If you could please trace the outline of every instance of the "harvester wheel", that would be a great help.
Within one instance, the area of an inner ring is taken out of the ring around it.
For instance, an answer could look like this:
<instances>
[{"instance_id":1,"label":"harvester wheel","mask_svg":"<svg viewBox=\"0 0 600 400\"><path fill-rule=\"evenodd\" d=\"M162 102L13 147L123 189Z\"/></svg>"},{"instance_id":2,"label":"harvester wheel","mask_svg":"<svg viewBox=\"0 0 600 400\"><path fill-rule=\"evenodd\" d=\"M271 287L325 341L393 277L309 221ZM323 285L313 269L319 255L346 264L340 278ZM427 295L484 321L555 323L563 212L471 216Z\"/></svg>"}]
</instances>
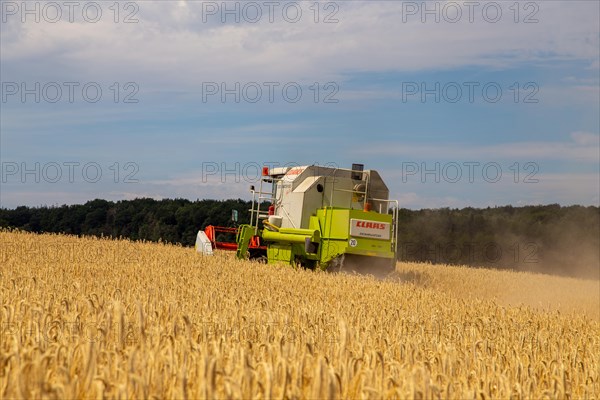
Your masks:
<instances>
[{"instance_id":1,"label":"harvester wheel","mask_svg":"<svg viewBox=\"0 0 600 400\"><path fill-rule=\"evenodd\" d=\"M262 264L267 264L268 262L268 257L263 255L255 258L254 257L254 261L255 261Z\"/></svg>"},{"instance_id":2,"label":"harvester wheel","mask_svg":"<svg viewBox=\"0 0 600 400\"><path fill-rule=\"evenodd\" d=\"M372 275L377 278L385 278L393 272L395 268L395 264L391 259L376 257L363 256L348 254L344 254L333 259L327 271L342 273L366 275Z\"/></svg>"},{"instance_id":3,"label":"harvester wheel","mask_svg":"<svg viewBox=\"0 0 600 400\"><path fill-rule=\"evenodd\" d=\"M328 267L327 266L327 271L332 272L343 272L344 262L345 255L343 254L339 256L338 256L331 260L331 261Z\"/></svg>"}]
</instances>

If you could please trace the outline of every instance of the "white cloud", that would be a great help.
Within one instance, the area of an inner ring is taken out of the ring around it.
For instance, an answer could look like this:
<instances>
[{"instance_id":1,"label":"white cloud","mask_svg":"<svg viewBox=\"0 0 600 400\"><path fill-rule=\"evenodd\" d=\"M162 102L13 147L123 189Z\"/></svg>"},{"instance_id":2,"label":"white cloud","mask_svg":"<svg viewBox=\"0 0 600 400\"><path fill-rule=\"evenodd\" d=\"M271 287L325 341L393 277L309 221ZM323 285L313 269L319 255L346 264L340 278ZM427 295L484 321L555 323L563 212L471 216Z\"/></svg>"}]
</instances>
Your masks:
<instances>
[{"instance_id":1,"label":"white cloud","mask_svg":"<svg viewBox=\"0 0 600 400\"><path fill-rule=\"evenodd\" d=\"M449 207L453 208L499 206L510 204L518 206L557 203L564 205L580 204L600 206L600 181L597 173L539 173L535 175L536 183L513 182L512 171L505 170L506 174L499 182L487 182L479 175L473 184L468 183L466 178L457 183L436 182L429 176L424 183L412 177L404 184L399 172L379 169L390 190L390 198L399 200L401 207L415 209ZM134 184L122 185L87 185L61 186L59 190L47 190L39 185L26 185L21 189L0 193L0 206L4 207L74 204L81 204L89 200L100 198L116 201L145 197L157 199L169 198L206 199L223 199L238 198L250 200L249 186L256 183L257 176L229 175L223 176L217 175L203 176L201 171L174 175L168 179L144 181Z\"/></svg>"},{"instance_id":2,"label":"white cloud","mask_svg":"<svg viewBox=\"0 0 600 400\"><path fill-rule=\"evenodd\" d=\"M526 160L530 161L547 160L559 160L588 163L600 163L600 146L598 135L585 132L575 132L570 135L571 141L519 142L512 142L487 145L463 143L459 144L444 143L436 144L414 144L396 143L374 144L366 149L361 149L359 153L379 154L391 156L410 156L421 155L421 159L434 160L485 160L490 161L513 160Z\"/></svg>"},{"instance_id":3,"label":"white cloud","mask_svg":"<svg viewBox=\"0 0 600 400\"><path fill-rule=\"evenodd\" d=\"M13 71L37 77L62 75L66 79L131 77L152 83L154 87L170 85L183 85L189 89L204 81L268 80L309 82L316 80L340 79L345 73L373 71L412 71L449 69L470 66L501 69L521 66L525 62L541 63L568 60L596 63L598 58L598 2L539 2L538 23L513 23L514 16L507 3L503 3L503 18L496 24L485 22L479 9L473 24L468 22L466 14L459 23L436 22L421 23L419 16L410 16L403 22L403 2L339 2L338 24L315 23L308 3L303 3L303 16L299 23L287 23L278 13L273 24L263 18L260 24L221 24L216 15L203 22L201 2L140 2L136 24L112 23L112 11L105 9L105 15L99 23L21 23L12 17L3 26L1 49L5 66L11 66ZM321 18L328 14L321 9Z\"/></svg>"},{"instance_id":4,"label":"white cloud","mask_svg":"<svg viewBox=\"0 0 600 400\"><path fill-rule=\"evenodd\" d=\"M1 24L2 36L1 45L3 80L90 81L138 81L143 92L156 94L164 102L166 94L175 93L177 101L197 96L202 81L296 81L302 83L341 81L354 73L442 71L468 67L490 71L511 69L520 79L524 68L546 71L562 61L582 66L551 86L540 84L540 98L545 106L559 103L595 105L598 101L598 79L579 75L586 69L599 70L599 2L531 2L539 6L538 24L513 23L512 2L501 2L505 16L497 25L482 21L479 13L475 23L421 23L417 15L403 22L402 4L409 2L373 1L336 2L340 7L337 24L314 24L310 2L303 2L304 19L293 25L278 17L274 23L248 24L223 24L213 18L204 23L202 17L202 2L137 2L139 24L113 24L109 3L104 3L105 18L99 23L20 23L17 17ZM360 155L422 157L427 159L500 160L551 160L597 166L599 162L599 142L597 132L574 132L563 141L532 141L495 144L453 144L375 143L360 149ZM81 202L94 197L129 198L136 196L204 198L247 197L247 182L199 182L197 177L166 171L172 179L149 181L122 192L113 190L92 192L76 188L64 191L39 192L20 190L2 194L2 203L29 204L36 200ZM34 115L15 107L2 115L3 145L30 142L49 132L47 120L60 120L59 128L89 122L89 126L112 121L136 121L146 117L125 107L80 110L69 105L69 109L37 109ZM264 146L265 142L290 149L277 153L277 158L314 156L314 149L300 145L305 137L283 138L278 132L315 131L316 122L267 124L259 122L245 128L207 128L196 140L203 145L235 141L239 147ZM598 202L593 182L598 176L565 174L547 177L547 186L534 186L540 190L521 196L515 192L507 192L507 201L525 202L571 201L580 192L582 201ZM424 194L413 189L404 195L400 187L396 190L408 204L434 206L484 204L485 193ZM157 144L151 140L140 140L135 153L150 157L161 151L185 160L184 154L197 143L186 141L187 149L181 149L172 132L169 127L162 135L170 139ZM398 99L399 94L388 86L376 87L377 82L357 83L355 91L341 91L338 97L343 100ZM73 143L56 143L66 154L80 143L79 151L99 151L78 137ZM173 115L182 105L192 108L189 102L178 101L163 105ZM217 146L203 146L201 158L223 156L214 152ZM123 139L115 148L114 152L129 151ZM210 112L203 108L192 110L199 114ZM260 121L269 121L269 115L262 113ZM152 110L150 102L143 104L144 110ZM520 20L527 14L521 9ZM121 9L121 19L128 13ZM255 142L259 134L263 143ZM328 14L321 9L321 18ZM125 125L116 134L129 128ZM344 156L356 156L349 151Z\"/></svg>"},{"instance_id":5,"label":"white cloud","mask_svg":"<svg viewBox=\"0 0 600 400\"><path fill-rule=\"evenodd\" d=\"M589 173L585 174L567 173L539 173L535 175L536 183L513 182L512 171L498 182L486 182L479 176L473 184L466 183L464 179L458 183L452 183L443 181L435 182L430 175L424 184L418 179L403 183L397 174L385 172L384 176L391 191L391 197L399 200L401 207L414 209L452 207L452 208L500 206L512 204L518 206L558 203L562 205L600 205L600 180L598 174Z\"/></svg>"},{"instance_id":6,"label":"white cloud","mask_svg":"<svg viewBox=\"0 0 600 400\"><path fill-rule=\"evenodd\" d=\"M576 144L584 146L590 146L598 148L600 145L600 135L592 133L586 132L574 132L569 136L574 140Z\"/></svg>"}]
</instances>

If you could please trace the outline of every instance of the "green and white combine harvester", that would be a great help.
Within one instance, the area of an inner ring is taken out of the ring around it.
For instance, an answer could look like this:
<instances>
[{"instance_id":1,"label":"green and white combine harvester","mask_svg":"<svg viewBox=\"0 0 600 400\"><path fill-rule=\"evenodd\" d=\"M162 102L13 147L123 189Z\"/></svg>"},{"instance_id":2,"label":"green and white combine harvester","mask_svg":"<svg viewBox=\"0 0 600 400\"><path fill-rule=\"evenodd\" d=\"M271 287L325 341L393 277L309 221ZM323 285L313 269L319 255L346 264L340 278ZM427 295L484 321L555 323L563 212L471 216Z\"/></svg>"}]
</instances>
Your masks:
<instances>
[{"instance_id":1,"label":"green and white combine harvester","mask_svg":"<svg viewBox=\"0 0 600 400\"><path fill-rule=\"evenodd\" d=\"M250 210L250 223L242 225L235 229L236 243L217 242L216 237L219 232L231 232L231 228L210 226L199 232L196 247L198 251L207 254L215 248L235 250L238 259L255 259L270 263L282 263L314 269L351 271L376 274L393 271L396 262L398 201L389 199L389 190L376 170L364 170L363 164L353 164L352 169L344 169L312 165L299 167L263 168L258 190L252 185L252 205Z\"/></svg>"}]
</instances>

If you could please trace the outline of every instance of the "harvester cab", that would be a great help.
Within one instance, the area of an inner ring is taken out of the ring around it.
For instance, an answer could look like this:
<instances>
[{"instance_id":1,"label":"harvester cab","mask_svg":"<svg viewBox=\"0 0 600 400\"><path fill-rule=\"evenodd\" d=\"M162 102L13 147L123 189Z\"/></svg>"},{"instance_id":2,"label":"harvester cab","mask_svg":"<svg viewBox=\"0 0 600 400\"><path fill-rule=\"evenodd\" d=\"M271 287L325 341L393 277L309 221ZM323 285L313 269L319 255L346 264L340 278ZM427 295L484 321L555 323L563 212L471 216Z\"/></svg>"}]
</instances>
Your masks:
<instances>
[{"instance_id":1,"label":"harvester cab","mask_svg":"<svg viewBox=\"0 0 600 400\"><path fill-rule=\"evenodd\" d=\"M238 259L258 258L270 263L282 262L312 268L352 271L377 274L394 270L396 260L398 201L389 199L389 190L376 170L364 170L363 164L353 164L352 169L345 169L312 165L295 167L263 168L262 175L258 188L251 187L252 201L250 210L250 224L240 225L236 237Z\"/></svg>"}]
</instances>

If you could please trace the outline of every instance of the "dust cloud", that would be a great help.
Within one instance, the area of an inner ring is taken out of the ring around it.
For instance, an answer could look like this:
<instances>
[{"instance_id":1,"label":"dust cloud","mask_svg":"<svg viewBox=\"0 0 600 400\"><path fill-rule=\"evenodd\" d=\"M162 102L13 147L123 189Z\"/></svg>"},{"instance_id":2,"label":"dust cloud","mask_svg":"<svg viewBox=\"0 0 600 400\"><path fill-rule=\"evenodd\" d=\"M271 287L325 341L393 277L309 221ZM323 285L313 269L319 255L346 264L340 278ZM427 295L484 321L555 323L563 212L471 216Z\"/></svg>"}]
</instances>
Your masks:
<instances>
[{"instance_id":1,"label":"dust cloud","mask_svg":"<svg viewBox=\"0 0 600 400\"><path fill-rule=\"evenodd\" d=\"M400 283L409 284L424 288L447 293L457 298L470 299L490 300L504 306L524 306L543 311L556 312L580 315L600 321L600 280L594 279L585 279L527 272L523 272L436 264L412 263L398 262L396 271L386 279Z\"/></svg>"}]
</instances>

